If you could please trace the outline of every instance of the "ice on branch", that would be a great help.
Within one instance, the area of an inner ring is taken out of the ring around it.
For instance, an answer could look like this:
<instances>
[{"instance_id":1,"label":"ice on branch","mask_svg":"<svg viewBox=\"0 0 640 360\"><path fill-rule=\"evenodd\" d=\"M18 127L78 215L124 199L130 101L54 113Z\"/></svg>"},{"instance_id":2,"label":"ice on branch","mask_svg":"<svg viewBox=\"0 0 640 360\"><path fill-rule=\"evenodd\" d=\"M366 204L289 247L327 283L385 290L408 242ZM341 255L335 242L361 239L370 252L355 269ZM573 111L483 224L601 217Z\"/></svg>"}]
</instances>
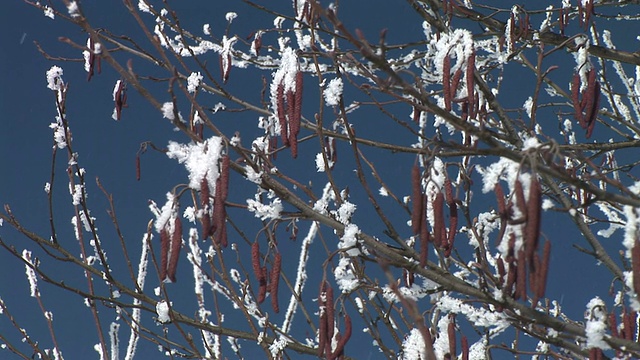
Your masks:
<instances>
[{"instance_id":1,"label":"ice on branch","mask_svg":"<svg viewBox=\"0 0 640 360\"><path fill-rule=\"evenodd\" d=\"M48 6L44 6L44 16L45 16L53 20L54 18L55 20L55 14L52 8Z\"/></svg>"},{"instance_id":2,"label":"ice on branch","mask_svg":"<svg viewBox=\"0 0 640 360\"><path fill-rule=\"evenodd\" d=\"M352 268L351 263L351 259L348 257L342 257L339 262L338 266L335 268L334 273L335 279L342 293L349 293L356 289L360 283L358 279L355 275Z\"/></svg>"},{"instance_id":3,"label":"ice on branch","mask_svg":"<svg viewBox=\"0 0 640 360\"><path fill-rule=\"evenodd\" d=\"M605 334L608 328L607 323L607 317L608 319L605 303L598 296L589 301L585 315L586 325L585 332L587 340L586 345L587 348L593 348L608 349L610 348L605 339Z\"/></svg>"},{"instance_id":4,"label":"ice on branch","mask_svg":"<svg viewBox=\"0 0 640 360\"><path fill-rule=\"evenodd\" d=\"M169 307L165 300L163 300L156 303L156 312L158 316L157 320L161 323L168 323L170 322Z\"/></svg>"},{"instance_id":5,"label":"ice on branch","mask_svg":"<svg viewBox=\"0 0 640 360\"><path fill-rule=\"evenodd\" d=\"M426 347L424 342L424 338L418 329L415 328L410 331L409 335L405 338L402 344L402 360L427 359Z\"/></svg>"},{"instance_id":6,"label":"ice on branch","mask_svg":"<svg viewBox=\"0 0 640 360\"><path fill-rule=\"evenodd\" d=\"M139 0L138 5L138 9L143 12L150 13L151 13L150 8L151 8L150 5L147 4L146 0Z\"/></svg>"},{"instance_id":7,"label":"ice on branch","mask_svg":"<svg viewBox=\"0 0 640 360\"><path fill-rule=\"evenodd\" d=\"M34 269L35 265L33 261L31 252L25 249L22 253L22 258L25 262L25 270L26 274L30 287L30 297L38 297L39 293L36 274Z\"/></svg>"},{"instance_id":8,"label":"ice on branch","mask_svg":"<svg viewBox=\"0 0 640 360\"><path fill-rule=\"evenodd\" d=\"M77 1L72 1L67 5L67 9L69 14L72 18L80 17L78 5L76 2Z\"/></svg>"},{"instance_id":9,"label":"ice on branch","mask_svg":"<svg viewBox=\"0 0 640 360\"><path fill-rule=\"evenodd\" d=\"M255 194L255 200L251 199L246 199L248 206L248 210L254 213L255 217L262 219L260 220L272 219L276 219L280 218L280 213L282 212L283 208L280 198L273 199L270 204L263 204L260 198L260 194ZM275 197L275 194L272 194L268 197L272 198Z\"/></svg>"},{"instance_id":10,"label":"ice on branch","mask_svg":"<svg viewBox=\"0 0 640 360\"><path fill-rule=\"evenodd\" d=\"M187 79L187 89L189 93L194 93L200 85L202 80L203 80L203 76L198 72L192 72Z\"/></svg>"},{"instance_id":11,"label":"ice on branch","mask_svg":"<svg viewBox=\"0 0 640 360\"><path fill-rule=\"evenodd\" d=\"M323 92L326 103L330 106L336 106L338 105L343 92L343 83L341 78L333 78L327 85Z\"/></svg>"},{"instance_id":12,"label":"ice on branch","mask_svg":"<svg viewBox=\"0 0 640 360\"><path fill-rule=\"evenodd\" d=\"M338 247L339 249L346 250L347 255L352 256L357 256L361 254L360 249L358 245L359 241L357 237L360 232L359 228L354 224L347 224L344 229L344 234L341 238Z\"/></svg>"},{"instance_id":13,"label":"ice on branch","mask_svg":"<svg viewBox=\"0 0 640 360\"><path fill-rule=\"evenodd\" d=\"M234 19L238 17L237 13L233 12L229 12L225 14L225 19L231 24Z\"/></svg>"},{"instance_id":14,"label":"ice on branch","mask_svg":"<svg viewBox=\"0 0 640 360\"><path fill-rule=\"evenodd\" d=\"M492 311L489 309L479 307L477 308L456 298L451 297L447 294L440 298L437 304L438 309L445 313L453 313L462 315L470 322L479 327L488 328L490 336L493 337L507 329L510 325L506 317L503 312Z\"/></svg>"},{"instance_id":15,"label":"ice on branch","mask_svg":"<svg viewBox=\"0 0 640 360\"><path fill-rule=\"evenodd\" d=\"M48 88L55 91L61 90L64 85L62 78L63 73L63 69L57 66L52 66L46 73Z\"/></svg>"},{"instance_id":16,"label":"ice on branch","mask_svg":"<svg viewBox=\"0 0 640 360\"><path fill-rule=\"evenodd\" d=\"M199 190L203 179L206 176L209 186L214 187L220 173L218 164L223 150L222 138L214 136L200 143L181 144L173 141L169 142L167 154L168 158L176 159L179 163L184 164L189 174L189 187L195 190ZM211 191L216 190L213 187Z\"/></svg>"}]
</instances>

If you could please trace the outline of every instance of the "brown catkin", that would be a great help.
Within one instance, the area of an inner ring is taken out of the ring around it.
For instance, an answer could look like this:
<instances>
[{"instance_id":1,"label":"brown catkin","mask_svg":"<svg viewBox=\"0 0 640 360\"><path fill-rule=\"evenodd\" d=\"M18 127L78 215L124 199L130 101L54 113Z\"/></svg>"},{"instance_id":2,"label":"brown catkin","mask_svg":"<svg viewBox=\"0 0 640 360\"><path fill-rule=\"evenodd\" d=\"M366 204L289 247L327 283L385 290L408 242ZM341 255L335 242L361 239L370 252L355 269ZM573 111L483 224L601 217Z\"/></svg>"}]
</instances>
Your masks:
<instances>
[{"instance_id":1,"label":"brown catkin","mask_svg":"<svg viewBox=\"0 0 640 360\"><path fill-rule=\"evenodd\" d=\"M505 289L507 294L512 294L513 292L513 286L516 281L517 272L517 268L515 263L514 262L510 262L509 264L509 268L507 276L507 281L504 289ZM514 299L517 295L517 293L514 293Z\"/></svg>"},{"instance_id":2,"label":"brown catkin","mask_svg":"<svg viewBox=\"0 0 640 360\"><path fill-rule=\"evenodd\" d=\"M501 288L504 284L504 283L506 272L504 264L502 257L499 257L496 262L497 262L498 274L499 275L498 282L498 287Z\"/></svg>"},{"instance_id":3,"label":"brown catkin","mask_svg":"<svg viewBox=\"0 0 640 360\"><path fill-rule=\"evenodd\" d=\"M326 346L328 338L327 333L328 326L327 321L326 307L326 303L323 299L322 301L324 289L322 286L321 289L319 299L319 309L320 307L319 314L320 314L318 336L319 340L318 345L318 357L325 355ZM323 280L322 285L326 284Z\"/></svg>"},{"instance_id":4,"label":"brown catkin","mask_svg":"<svg viewBox=\"0 0 640 360\"><path fill-rule=\"evenodd\" d=\"M446 234L444 234L445 230L445 221L443 212L444 198L443 194L440 191L436 196L432 203L434 212L434 241L437 247L442 247L446 245Z\"/></svg>"},{"instance_id":5,"label":"brown catkin","mask_svg":"<svg viewBox=\"0 0 640 360\"><path fill-rule=\"evenodd\" d=\"M453 359L456 355L456 341L454 316L451 316L450 323L449 321L447 332L448 332L449 348L449 354Z\"/></svg>"},{"instance_id":6,"label":"brown catkin","mask_svg":"<svg viewBox=\"0 0 640 360\"><path fill-rule=\"evenodd\" d=\"M527 220L525 228L525 241L527 261L531 264L534 252L537 250L539 234L540 234L541 214L542 209L541 208L541 189L540 184L535 174L532 175L529 192L529 198L526 210L526 218Z\"/></svg>"},{"instance_id":7,"label":"brown catkin","mask_svg":"<svg viewBox=\"0 0 640 360\"><path fill-rule=\"evenodd\" d=\"M412 118L413 122L417 124L419 123L422 111L416 106L413 106Z\"/></svg>"},{"instance_id":8,"label":"brown catkin","mask_svg":"<svg viewBox=\"0 0 640 360\"><path fill-rule=\"evenodd\" d=\"M421 221L423 224L420 230L420 267L424 268L427 264L428 254L428 244L430 240L430 235L426 223L426 219L422 218Z\"/></svg>"},{"instance_id":9,"label":"brown catkin","mask_svg":"<svg viewBox=\"0 0 640 360\"><path fill-rule=\"evenodd\" d=\"M161 253L160 276L160 281L164 281L166 277L166 273L168 260L168 256L170 245L170 240L169 235L165 227L160 232L160 239L161 245L160 249Z\"/></svg>"},{"instance_id":10,"label":"brown catkin","mask_svg":"<svg viewBox=\"0 0 640 360\"><path fill-rule=\"evenodd\" d=\"M267 270L266 266L262 266L260 270L261 276L260 274L259 283L259 288L257 300L258 304L260 304L265 301L267 290Z\"/></svg>"},{"instance_id":11,"label":"brown catkin","mask_svg":"<svg viewBox=\"0 0 640 360\"><path fill-rule=\"evenodd\" d=\"M542 261L538 276L537 283L538 284L537 289L537 294L538 298L543 298L546 291L546 285L548 274L550 258L551 244L549 240L547 240L544 245L543 250Z\"/></svg>"},{"instance_id":12,"label":"brown catkin","mask_svg":"<svg viewBox=\"0 0 640 360\"><path fill-rule=\"evenodd\" d=\"M416 163L412 168L411 176L412 188L412 229L414 235L420 233L421 222L421 215L424 209L422 209L425 205L422 200L421 181L420 169Z\"/></svg>"},{"instance_id":13,"label":"brown catkin","mask_svg":"<svg viewBox=\"0 0 640 360\"><path fill-rule=\"evenodd\" d=\"M632 254L632 265L633 287L636 294L640 294L640 243L636 240L631 252Z\"/></svg>"},{"instance_id":14,"label":"brown catkin","mask_svg":"<svg viewBox=\"0 0 640 360\"><path fill-rule=\"evenodd\" d=\"M583 115L582 111L580 98L579 98L581 82L580 76L577 72L573 77L571 89L571 99L573 103L574 109L574 116L582 128L586 128L586 122Z\"/></svg>"},{"instance_id":15,"label":"brown catkin","mask_svg":"<svg viewBox=\"0 0 640 360\"><path fill-rule=\"evenodd\" d=\"M461 340L462 354L462 360L469 360L469 349L468 340L466 336L462 336Z\"/></svg>"},{"instance_id":16,"label":"brown catkin","mask_svg":"<svg viewBox=\"0 0 640 360\"><path fill-rule=\"evenodd\" d=\"M139 181L140 181L141 177L141 165L140 156L138 153L136 156L136 180Z\"/></svg>"},{"instance_id":17,"label":"brown catkin","mask_svg":"<svg viewBox=\"0 0 640 360\"><path fill-rule=\"evenodd\" d=\"M451 181L448 177L444 182L445 196L446 201L448 206L452 207L455 202L455 200L453 196L453 190Z\"/></svg>"},{"instance_id":18,"label":"brown catkin","mask_svg":"<svg viewBox=\"0 0 640 360\"><path fill-rule=\"evenodd\" d=\"M229 182L229 173L230 159L228 155L223 155L221 160L220 171L220 197L223 202L225 202L227 198L228 194ZM215 190L218 191L218 189Z\"/></svg>"},{"instance_id":19,"label":"brown catkin","mask_svg":"<svg viewBox=\"0 0 640 360\"><path fill-rule=\"evenodd\" d=\"M443 94L445 106L445 110L451 111L452 107L452 96L450 75L450 58L447 53L443 60Z\"/></svg>"},{"instance_id":20,"label":"brown catkin","mask_svg":"<svg viewBox=\"0 0 640 360\"><path fill-rule=\"evenodd\" d=\"M608 319L609 330L614 338L619 338L620 336L619 332L618 332L616 316L614 312L613 312L609 314Z\"/></svg>"},{"instance_id":21,"label":"brown catkin","mask_svg":"<svg viewBox=\"0 0 640 360\"><path fill-rule=\"evenodd\" d=\"M208 238L211 234L211 219L210 208L209 204L210 192L208 181L205 175L201 181L200 186L200 204L202 211L201 219L202 225L202 235L203 239Z\"/></svg>"},{"instance_id":22,"label":"brown catkin","mask_svg":"<svg viewBox=\"0 0 640 360\"><path fill-rule=\"evenodd\" d=\"M516 198L517 206L521 213L521 216L526 216L527 212L526 211L526 203L523 190L522 184L519 179L517 177L514 186L515 200Z\"/></svg>"},{"instance_id":23,"label":"brown catkin","mask_svg":"<svg viewBox=\"0 0 640 360\"><path fill-rule=\"evenodd\" d=\"M176 276L177 266L181 247L182 241L182 225L180 217L176 217L174 224L174 231L171 237L171 250L169 262L167 270L167 276L171 282L177 282Z\"/></svg>"},{"instance_id":24,"label":"brown catkin","mask_svg":"<svg viewBox=\"0 0 640 360\"><path fill-rule=\"evenodd\" d=\"M474 100L474 91L475 81L474 77L475 71L475 52L472 48L472 51L468 59L467 64L466 72L467 90L467 96L469 103L469 107L468 112L470 118L475 118L474 106L472 103Z\"/></svg>"},{"instance_id":25,"label":"brown catkin","mask_svg":"<svg viewBox=\"0 0 640 360\"><path fill-rule=\"evenodd\" d=\"M332 287L327 283L326 286L326 302L327 324L328 324L327 333L329 339L332 339L334 335L335 310L334 307L334 295ZM331 353L331 344L329 343L328 353Z\"/></svg>"},{"instance_id":26,"label":"brown catkin","mask_svg":"<svg viewBox=\"0 0 640 360\"><path fill-rule=\"evenodd\" d=\"M515 299L521 299L525 302L527 298L526 287L526 256L524 251L520 250L518 253L517 270L516 293Z\"/></svg>"},{"instance_id":27,"label":"brown catkin","mask_svg":"<svg viewBox=\"0 0 640 360\"><path fill-rule=\"evenodd\" d=\"M587 129L586 138L590 138L594 129L597 116L599 111L600 103L601 90L599 82L596 82L595 89L595 94L593 95L594 99L594 103L590 111L586 117L585 121L586 121L588 125Z\"/></svg>"},{"instance_id":28,"label":"brown catkin","mask_svg":"<svg viewBox=\"0 0 640 360\"><path fill-rule=\"evenodd\" d=\"M252 245L251 250L251 254L252 268L258 282L261 282L262 276L261 264L260 253L260 249L258 241L255 241Z\"/></svg>"},{"instance_id":29,"label":"brown catkin","mask_svg":"<svg viewBox=\"0 0 640 360\"><path fill-rule=\"evenodd\" d=\"M277 107L276 111L278 118L281 130L281 136L284 146L289 146L288 124L286 116L285 105L284 83L280 83L278 86L276 96L276 101Z\"/></svg>"},{"instance_id":30,"label":"brown catkin","mask_svg":"<svg viewBox=\"0 0 640 360\"><path fill-rule=\"evenodd\" d=\"M348 314L345 314L345 329L344 334L341 334L340 338L337 344L334 352L332 352L331 357L333 359L343 356L345 346L352 334L352 323L350 318Z\"/></svg>"},{"instance_id":31,"label":"brown catkin","mask_svg":"<svg viewBox=\"0 0 640 360\"><path fill-rule=\"evenodd\" d=\"M300 123L301 118L303 93L303 73L297 70L296 75L296 80L294 104L294 119L296 119L296 123ZM300 125L297 126L298 131L296 134L297 137L299 131Z\"/></svg>"},{"instance_id":32,"label":"brown catkin","mask_svg":"<svg viewBox=\"0 0 640 360\"><path fill-rule=\"evenodd\" d=\"M285 94L287 114L287 117L289 125L289 133L288 135L291 143L291 138L295 136L292 127L293 122L294 124L296 114L295 113L295 93L293 89L289 89Z\"/></svg>"},{"instance_id":33,"label":"brown catkin","mask_svg":"<svg viewBox=\"0 0 640 360\"><path fill-rule=\"evenodd\" d=\"M457 229L458 216L457 211L457 204L453 201L450 206L450 215L449 230L447 236L447 240L445 256L447 257L450 256L454 244L455 236Z\"/></svg>"},{"instance_id":34,"label":"brown catkin","mask_svg":"<svg viewBox=\"0 0 640 360\"><path fill-rule=\"evenodd\" d=\"M455 97L457 93L457 90L459 86L463 73L462 67L461 67L456 70L456 71L453 76L451 81L451 85L450 89L451 93L452 101L455 100Z\"/></svg>"},{"instance_id":35,"label":"brown catkin","mask_svg":"<svg viewBox=\"0 0 640 360\"><path fill-rule=\"evenodd\" d=\"M494 186L494 192L495 192L498 204L498 212L501 218L506 218L508 214L507 215L505 200L504 193L502 188L499 182Z\"/></svg>"},{"instance_id":36,"label":"brown catkin","mask_svg":"<svg viewBox=\"0 0 640 360\"><path fill-rule=\"evenodd\" d=\"M270 276L270 282L269 291L271 294L271 301L272 307L275 313L279 313L278 292L278 288L280 276L282 258L279 252L275 254L274 261Z\"/></svg>"}]
</instances>

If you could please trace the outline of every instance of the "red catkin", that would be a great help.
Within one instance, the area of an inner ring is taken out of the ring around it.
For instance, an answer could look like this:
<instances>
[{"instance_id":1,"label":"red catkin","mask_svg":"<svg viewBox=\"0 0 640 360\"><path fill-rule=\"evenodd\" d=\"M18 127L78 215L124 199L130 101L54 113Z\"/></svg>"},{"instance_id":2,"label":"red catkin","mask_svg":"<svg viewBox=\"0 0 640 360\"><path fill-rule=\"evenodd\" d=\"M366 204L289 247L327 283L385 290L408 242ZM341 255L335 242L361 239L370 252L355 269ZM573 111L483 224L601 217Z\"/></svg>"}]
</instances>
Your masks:
<instances>
[{"instance_id":1,"label":"red catkin","mask_svg":"<svg viewBox=\"0 0 640 360\"><path fill-rule=\"evenodd\" d=\"M279 313L278 292L278 288L280 276L282 258L280 253L275 253L274 263L271 271L270 278L270 282L269 291L271 294L271 299L272 307L275 313Z\"/></svg>"},{"instance_id":2,"label":"red catkin","mask_svg":"<svg viewBox=\"0 0 640 360\"><path fill-rule=\"evenodd\" d=\"M171 282L177 282L176 276L177 266L181 247L182 243L182 225L180 217L176 217L174 224L174 231L171 237L171 250L169 262L167 270L167 276Z\"/></svg>"},{"instance_id":3,"label":"red catkin","mask_svg":"<svg viewBox=\"0 0 640 360\"><path fill-rule=\"evenodd\" d=\"M160 276L160 281L164 281L166 277L166 273L167 267L170 244L170 240L169 235L165 227L160 232L160 239L161 245L160 249L161 253Z\"/></svg>"}]
</instances>

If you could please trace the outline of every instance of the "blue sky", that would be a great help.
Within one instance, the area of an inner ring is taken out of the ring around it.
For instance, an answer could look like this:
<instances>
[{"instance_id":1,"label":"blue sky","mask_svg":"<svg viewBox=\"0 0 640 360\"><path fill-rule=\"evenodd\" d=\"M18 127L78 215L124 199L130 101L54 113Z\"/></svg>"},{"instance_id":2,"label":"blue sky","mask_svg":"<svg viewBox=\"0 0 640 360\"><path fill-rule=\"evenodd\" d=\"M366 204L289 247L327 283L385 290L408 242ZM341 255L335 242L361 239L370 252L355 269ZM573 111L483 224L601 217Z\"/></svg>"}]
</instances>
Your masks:
<instances>
[{"instance_id":1,"label":"blue sky","mask_svg":"<svg viewBox=\"0 0 640 360\"><path fill-rule=\"evenodd\" d=\"M149 151L142 156L142 179L138 182L135 178L135 156L142 142L149 141L164 147L169 140L188 142L188 137L174 131L162 116L133 91L128 92L130 107L125 109L120 123L112 120L111 88L118 76L104 63L102 74L94 76L89 84L81 62L50 61L43 58L34 45L37 40L50 55L81 59L80 52L58 41L58 36L66 36L79 43L86 41L85 34L63 21L47 19L37 10L19 1L9 1L0 14L2 31L0 41L5 47L0 53L0 69L4 69L0 102L0 148L0 168L4 170L0 180L0 204L8 204L24 226L46 237L50 232L47 197L43 189L51 174L52 136L48 126L55 116L54 95L46 86L45 73L53 64L64 67L64 79L70 84L67 113L74 136L74 149L80 153L79 162L87 171L89 198L93 216L97 217L102 240L116 254L119 246L107 213L108 203L95 185L95 177L113 195L120 226L135 260L140 250L139 242L152 215L147 207L150 199L162 204L167 191L177 184L187 182L185 169L159 152ZM567 314L579 321L587 302L595 292L605 297L611 281L605 270L594 265L591 258L573 249L572 245L580 242L580 236L567 222L567 216L546 213L543 219L543 233L554 242L549 296L561 301ZM360 28L374 40L382 28L389 28L388 42L420 40L422 36L421 23L406 2L400 2L389 12L389 1L371 1L365 5L343 4L340 14L351 29ZM80 297L71 297L52 287L42 287L46 308L53 310L64 353L70 359L96 356L92 346L96 341L95 328ZM183 1L176 9L188 28L199 31L203 23L210 23L218 36L225 28L224 15L228 10L239 14L230 31L247 37L253 30L271 25L272 17L263 15L238 2ZM22 264L2 251L0 257L0 295L19 320L50 348L41 314L34 299L29 297ZM70 224L71 210L65 171L66 156L59 155L54 195L58 234L62 242L75 242ZM137 33L135 25L122 9L119 2L111 8L87 0L82 6L94 27L108 27L121 34ZM378 170L385 174L390 185L396 189L409 185L409 171L413 158L380 153ZM509 67L504 72L506 90L501 100L515 108L521 106L533 86L520 69ZM228 89L257 102L261 84L260 75L269 76L269 72L248 72L232 69ZM219 127L231 135L237 129L248 135L255 131L256 116L247 112L240 114L213 116ZM308 156L294 162L284 153L279 156L279 168L293 167L293 173L303 175L305 181L319 181L313 188L319 194L323 184ZM384 122L372 111L365 111L362 116L369 119L356 124L360 134L389 139L383 129ZM381 238L383 228L370 207L363 206L356 219L366 224L367 230ZM230 201L241 203L252 194L251 186L238 177L233 177ZM182 258L178 283L170 287L173 296L190 290L190 268ZM337 168L334 174L352 183L352 198L363 200L364 193L358 190L353 172L346 166ZM83 285L81 275L67 266L47 262L44 266L54 267L60 277ZM360 343L351 344L347 353L375 359L377 354L361 336ZM0 230L1 237L18 248L26 246L27 241L5 227ZM283 239L282 250L287 258L296 258L299 244ZM251 242L261 226L256 220L242 224ZM568 81L574 63L559 64ZM153 345L144 345L139 355L157 354ZM114 254L112 268L125 267L121 258ZM217 57L212 55L208 60L217 73ZM150 275L148 289L157 286L157 279ZM391 218L398 224L407 220L404 215ZM10 325L0 318L0 333ZM304 96L317 96L309 85ZM286 262L285 269L294 269L295 262ZM105 324L113 319L113 314L105 314ZM305 109L314 111L315 98ZM308 223L302 223L301 234L308 228ZM311 85L316 80L309 77L304 80ZM334 235L325 229L324 236L330 238ZM147 66L136 60L135 68ZM232 208L229 215L241 217ZM320 274L316 273L312 280L319 281ZM356 352L362 345L367 351ZM343 147L346 159L349 148ZM290 11L287 6L278 10ZM193 310L191 303L185 310ZM237 236L233 241L242 242Z\"/></svg>"}]
</instances>

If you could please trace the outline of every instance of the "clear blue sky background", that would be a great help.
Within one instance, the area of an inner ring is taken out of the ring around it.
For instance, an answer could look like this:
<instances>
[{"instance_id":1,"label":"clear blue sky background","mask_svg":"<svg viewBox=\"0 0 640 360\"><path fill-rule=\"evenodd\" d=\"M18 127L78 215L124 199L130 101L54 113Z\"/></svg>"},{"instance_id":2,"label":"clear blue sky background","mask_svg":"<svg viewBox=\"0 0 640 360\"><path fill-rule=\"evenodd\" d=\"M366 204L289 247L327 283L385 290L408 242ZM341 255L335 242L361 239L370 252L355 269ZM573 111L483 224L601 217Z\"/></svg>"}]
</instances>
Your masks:
<instances>
[{"instance_id":1,"label":"clear blue sky background","mask_svg":"<svg viewBox=\"0 0 640 360\"><path fill-rule=\"evenodd\" d=\"M172 140L187 142L186 136L173 132L170 125L135 93L130 90L130 108L124 110L122 122L112 121L111 89L118 76L107 66L87 84L82 62L72 63L45 60L32 43L37 40L51 55L81 59L81 53L58 41L58 36L66 36L79 43L84 43L87 37L76 28L58 19L53 21L19 0L4 2L0 18L0 66L2 70L0 91L0 204L8 204L26 227L46 237L50 234L46 195L43 189L50 176L52 139L49 127L55 116L54 95L46 86L45 73L54 63L65 68L64 78L70 85L67 107L76 151L80 153L79 163L86 169L92 215L97 217L103 241L117 249L116 239L106 212L107 204L95 186L95 176L115 197L116 209L125 238L132 253L139 254L140 240L150 217L147 202L150 198L162 204L166 193L176 184L186 182L186 171L160 153L150 152L142 157L142 181L135 182L135 156L141 142L149 140L161 146ZM543 231L554 243L549 296L561 301L567 314L580 321L586 302L596 293L605 297L610 278L605 271L594 266L589 257L571 249L573 243L582 243L565 216L552 215L543 218ZM379 0L348 5L344 1L340 14L351 29L360 28L373 39L382 28L389 28L389 42L418 40L422 38L421 21L404 1L391 2ZM80 298L68 296L53 288L42 287L45 305L54 312L56 326L66 359L96 358L92 346L96 341L94 325ZM203 24L210 22L217 36L224 27L224 13L232 10L239 14L230 31L243 37L272 23L272 17L262 15L235 1L181 1L176 8L185 26L197 33ZM34 299L28 297L28 288L22 264L0 251L0 296L34 337L43 339L43 347L50 347L43 321ZM82 8L95 27L105 26L117 33L128 34L139 31L116 0L111 7L85 0ZM71 210L65 173L66 154L58 159L55 189L57 228L62 243L74 243L70 224ZM533 86L533 77L523 77L520 69L510 68L505 71L506 82L516 79L513 91L502 91L502 101L518 108L529 95ZM391 157L378 162L379 170L390 175L386 180L397 189L408 184L410 157L398 159ZM229 85L231 91L239 92L253 81L257 90L248 97L258 99L260 80L255 73L232 69ZM221 127L229 130L255 128L256 115L246 113L225 121L224 116L218 118ZM5 226L0 231L0 237L18 247L33 246ZM367 339L360 344L368 351L355 352L356 344L349 345L347 354L375 359L377 355ZM78 284L84 284L80 274L62 266L58 269L61 279L71 275ZM374 131L373 136L384 134L373 116L368 124L361 124L359 128ZM189 280L191 271L183 257L178 275L180 279ZM382 226L374 223L367 230L383 239ZM559 65L568 78L575 64L568 62ZM253 239L260 223L248 224L249 240ZM298 243L286 250L285 257L297 257ZM12 333L6 321L0 317L0 333ZM158 355L154 347L144 346L140 354ZM154 274L149 274L147 290L158 285ZM378 219L363 206L360 218ZM338 175L353 176L347 167L337 170ZM232 194L230 201L243 202L243 194ZM122 266L120 257L112 256L112 267ZM217 74L217 56L211 55L210 61ZM250 188L237 177L238 188L246 190ZM280 165L293 164L284 153ZM307 161L303 171L313 171L313 164ZM184 281L182 285L184 291L190 291L190 281ZM290 2L280 9L291 13ZM107 323L114 318L110 313L102 319ZM126 332L121 330L121 341L126 341ZM403 217L394 219L397 223L407 220ZM573 281L577 277L594 281ZM401 143L408 144L415 139L405 139ZM302 224L301 234L309 227ZM135 66L145 66L136 59ZM314 187L319 193L321 184Z\"/></svg>"}]
</instances>

